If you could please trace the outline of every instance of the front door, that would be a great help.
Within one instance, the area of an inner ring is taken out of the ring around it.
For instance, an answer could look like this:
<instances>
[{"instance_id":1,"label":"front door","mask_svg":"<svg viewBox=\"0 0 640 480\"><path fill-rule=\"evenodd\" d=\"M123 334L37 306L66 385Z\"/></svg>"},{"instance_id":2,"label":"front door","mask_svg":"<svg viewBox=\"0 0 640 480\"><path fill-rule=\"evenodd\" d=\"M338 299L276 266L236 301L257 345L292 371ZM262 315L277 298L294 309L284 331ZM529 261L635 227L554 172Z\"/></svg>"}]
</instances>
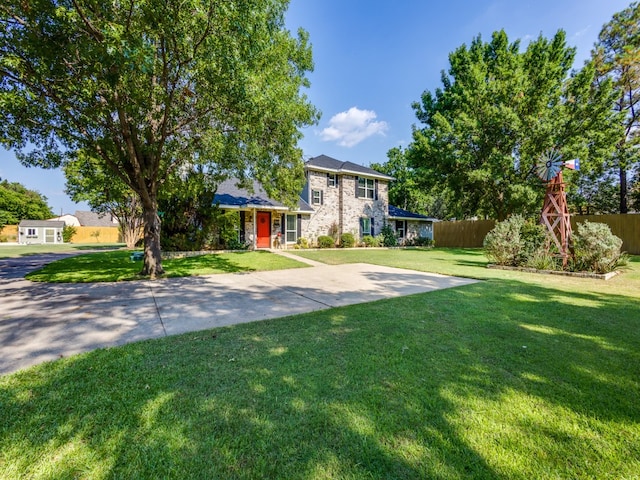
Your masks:
<instances>
[{"instance_id":1,"label":"front door","mask_svg":"<svg viewBox=\"0 0 640 480\"><path fill-rule=\"evenodd\" d=\"M270 248L271 230L271 216L270 212L257 212L257 248Z\"/></svg>"},{"instance_id":2,"label":"front door","mask_svg":"<svg viewBox=\"0 0 640 480\"><path fill-rule=\"evenodd\" d=\"M46 228L44 229L45 235L45 243L55 243L55 229Z\"/></svg>"}]
</instances>

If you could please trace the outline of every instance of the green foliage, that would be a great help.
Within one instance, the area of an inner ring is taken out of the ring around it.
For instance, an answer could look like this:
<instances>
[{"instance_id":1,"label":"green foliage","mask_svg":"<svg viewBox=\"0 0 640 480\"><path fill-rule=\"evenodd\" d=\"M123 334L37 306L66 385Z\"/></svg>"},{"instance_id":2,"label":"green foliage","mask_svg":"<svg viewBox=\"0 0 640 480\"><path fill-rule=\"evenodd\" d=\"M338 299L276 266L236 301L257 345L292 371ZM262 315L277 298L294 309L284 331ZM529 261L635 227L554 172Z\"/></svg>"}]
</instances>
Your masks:
<instances>
[{"instance_id":1,"label":"green foliage","mask_svg":"<svg viewBox=\"0 0 640 480\"><path fill-rule=\"evenodd\" d=\"M521 231L524 225L525 221L524 217L516 214L511 216L505 221L497 223L495 227L486 236L484 242L484 250L485 254L490 261L496 264L501 265L513 266L518 265L521 257L521 253L524 243L521 237Z\"/></svg>"},{"instance_id":2,"label":"green foliage","mask_svg":"<svg viewBox=\"0 0 640 480\"><path fill-rule=\"evenodd\" d=\"M310 248L310 244L308 239L304 237L299 237L301 238L298 238L296 245L303 249L307 249Z\"/></svg>"},{"instance_id":3,"label":"green foliage","mask_svg":"<svg viewBox=\"0 0 640 480\"><path fill-rule=\"evenodd\" d=\"M318 248L334 248L335 246L335 241L332 236L325 235L321 235L323 236L319 236L317 240Z\"/></svg>"},{"instance_id":4,"label":"green foliage","mask_svg":"<svg viewBox=\"0 0 640 480\"><path fill-rule=\"evenodd\" d=\"M434 247L435 245L434 240L428 237L415 237L407 241L407 246L424 247Z\"/></svg>"},{"instance_id":5,"label":"green foliage","mask_svg":"<svg viewBox=\"0 0 640 480\"><path fill-rule=\"evenodd\" d=\"M351 248L355 246L355 241L356 243L355 237L352 233L348 232L341 234L340 242L340 246L343 248Z\"/></svg>"},{"instance_id":6,"label":"green foliage","mask_svg":"<svg viewBox=\"0 0 640 480\"><path fill-rule=\"evenodd\" d=\"M613 271L618 267L625 263L626 257L621 253L622 240L613 234L608 225L601 223L595 223L586 221L577 225L577 230L573 235L574 259L574 264L572 268L579 271L589 271L597 273L607 273Z\"/></svg>"},{"instance_id":7,"label":"green foliage","mask_svg":"<svg viewBox=\"0 0 640 480\"><path fill-rule=\"evenodd\" d=\"M382 238L382 245L386 247L393 247L397 246L398 242L394 229L389 225L385 224L381 230L380 234Z\"/></svg>"},{"instance_id":8,"label":"green foliage","mask_svg":"<svg viewBox=\"0 0 640 480\"><path fill-rule=\"evenodd\" d=\"M608 82L594 87L594 65L586 65L581 71L568 75L573 64L575 50L566 46L564 31L559 31L550 41L541 36L532 42L522 52L519 41L509 43L505 31L498 31L486 43L478 36L469 47L463 45L449 55L449 69L442 77L443 86L433 93L426 91L414 106L418 118L424 126L414 130L414 137L406 153L425 191L429 192L437 187L447 201L448 210L458 218L487 217L502 220L514 213L530 215L539 210L544 190L536 177L529 174L541 154L552 147L559 148L564 158L580 158L583 171L597 170L614 147L617 128L615 115L610 106L614 95Z\"/></svg>"},{"instance_id":9,"label":"green foliage","mask_svg":"<svg viewBox=\"0 0 640 480\"><path fill-rule=\"evenodd\" d=\"M44 220L52 218L54 216L50 208L47 203L47 198L36 191L30 190L19 183L2 180L0 183L0 227L7 225L16 225L22 220Z\"/></svg>"},{"instance_id":10,"label":"green foliage","mask_svg":"<svg viewBox=\"0 0 640 480\"><path fill-rule=\"evenodd\" d=\"M81 2L25 2L21 0L5 0L0 11L0 45L2 68L0 87L0 143L17 151L22 163L55 168L73 161L80 153L100 163L103 171L133 190L142 203L145 233L145 263L142 274L162 274L160 247L160 223L157 206L160 194L168 194L166 179L201 165L211 175L250 177L261 181L270 196L292 204L304 183L302 153L297 144L302 135L299 129L317 122L318 114L302 90L310 85L305 75L314 68L308 34L301 29L294 37L284 22L288 0L224 1L185 0L178 3L155 0L140 2L102 2L92 6Z\"/></svg>"},{"instance_id":11,"label":"green foliage","mask_svg":"<svg viewBox=\"0 0 640 480\"><path fill-rule=\"evenodd\" d=\"M622 11L615 14L611 20L603 26L592 54L593 62L596 68L598 82L612 81L616 95L610 105L612 109L619 113L619 126L615 153L608 164L610 171L618 175L619 180L618 185L619 213L628 213L628 199L627 176L640 162L640 154L638 148L640 144L640 136L638 132L640 126L640 71L637 67L640 57L640 3L635 1Z\"/></svg>"},{"instance_id":12,"label":"green foliage","mask_svg":"<svg viewBox=\"0 0 640 480\"><path fill-rule=\"evenodd\" d=\"M62 234L63 242L67 243L71 242L73 237L77 232L77 228L71 225L65 225L63 228Z\"/></svg>"},{"instance_id":13,"label":"green foliage","mask_svg":"<svg viewBox=\"0 0 640 480\"><path fill-rule=\"evenodd\" d=\"M371 235L364 235L362 238L362 244L366 247L379 247L381 243L381 239L379 237L375 237Z\"/></svg>"}]
</instances>

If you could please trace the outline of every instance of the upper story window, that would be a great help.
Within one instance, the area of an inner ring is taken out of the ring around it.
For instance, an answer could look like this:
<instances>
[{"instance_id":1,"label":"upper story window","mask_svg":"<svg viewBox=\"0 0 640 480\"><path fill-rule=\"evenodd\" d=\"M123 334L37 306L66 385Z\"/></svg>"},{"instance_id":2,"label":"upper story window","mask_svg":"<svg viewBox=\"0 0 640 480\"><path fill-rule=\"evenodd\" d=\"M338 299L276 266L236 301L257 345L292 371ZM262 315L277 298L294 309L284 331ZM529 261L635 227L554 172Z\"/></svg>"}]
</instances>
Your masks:
<instances>
[{"instance_id":1,"label":"upper story window","mask_svg":"<svg viewBox=\"0 0 640 480\"><path fill-rule=\"evenodd\" d=\"M322 205L323 203L323 192L320 190L312 190L311 192L311 196L312 204L315 205Z\"/></svg>"},{"instance_id":2,"label":"upper story window","mask_svg":"<svg viewBox=\"0 0 640 480\"><path fill-rule=\"evenodd\" d=\"M373 179L364 178L360 177L359 179L358 177L357 196L363 198L374 199L375 195L375 183Z\"/></svg>"},{"instance_id":3,"label":"upper story window","mask_svg":"<svg viewBox=\"0 0 640 480\"><path fill-rule=\"evenodd\" d=\"M328 187L337 187L338 185L338 181L337 174L333 174L329 173L327 175L327 183Z\"/></svg>"}]
</instances>

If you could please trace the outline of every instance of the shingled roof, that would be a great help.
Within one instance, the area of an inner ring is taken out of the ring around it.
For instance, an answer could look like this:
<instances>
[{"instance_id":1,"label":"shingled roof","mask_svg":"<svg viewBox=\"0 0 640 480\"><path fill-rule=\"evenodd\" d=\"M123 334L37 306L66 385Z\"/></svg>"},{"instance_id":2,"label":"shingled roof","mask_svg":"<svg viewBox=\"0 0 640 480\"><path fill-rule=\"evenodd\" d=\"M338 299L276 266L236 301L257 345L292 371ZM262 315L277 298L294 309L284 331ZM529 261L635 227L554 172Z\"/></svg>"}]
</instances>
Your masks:
<instances>
[{"instance_id":1,"label":"shingled roof","mask_svg":"<svg viewBox=\"0 0 640 480\"><path fill-rule=\"evenodd\" d=\"M427 221L437 221L436 219L412 212L403 209L389 204L388 208L389 218L394 219L408 220Z\"/></svg>"},{"instance_id":2,"label":"shingled roof","mask_svg":"<svg viewBox=\"0 0 640 480\"><path fill-rule=\"evenodd\" d=\"M347 161L344 162L325 155L319 155L321 156L314 157L305 162L305 166L309 169L326 172L345 173L349 174L360 175L387 180L394 180L394 177L389 176L367 167Z\"/></svg>"},{"instance_id":3,"label":"shingled roof","mask_svg":"<svg viewBox=\"0 0 640 480\"><path fill-rule=\"evenodd\" d=\"M284 204L269 197L258 182L253 181L253 192L250 191L237 185L238 181L234 179L223 181L218 187L214 199L214 204L218 204L222 207L253 208L259 208L279 210L289 210ZM302 212L314 212L313 208L305 201L299 198L297 211Z\"/></svg>"},{"instance_id":4,"label":"shingled roof","mask_svg":"<svg viewBox=\"0 0 640 480\"><path fill-rule=\"evenodd\" d=\"M74 215L78 220L81 226L100 227L110 227L117 226L117 222L112 215L104 213L98 213L90 211L76 211Z\"/></svg>"}]
</instances>

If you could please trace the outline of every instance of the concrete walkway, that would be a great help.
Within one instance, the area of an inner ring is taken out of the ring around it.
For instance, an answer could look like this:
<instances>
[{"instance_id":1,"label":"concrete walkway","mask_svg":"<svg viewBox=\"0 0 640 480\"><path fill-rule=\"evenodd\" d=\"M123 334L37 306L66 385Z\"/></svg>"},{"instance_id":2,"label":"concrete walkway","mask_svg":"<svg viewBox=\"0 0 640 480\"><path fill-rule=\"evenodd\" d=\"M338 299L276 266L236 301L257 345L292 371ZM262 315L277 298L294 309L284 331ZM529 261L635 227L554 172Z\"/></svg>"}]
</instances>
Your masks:
<instances>
[{"instance_id":1,"label":"concrete walkway","mask_svg":"<svg viewBox=\"0 0 640 480\"><path fill-rule=\"evenodd\" d=\"M332 266L306 260L284 252L275 252L308 263L313 263L314 267L279 271L227 274L146 281L86 284L47 284L30 282L21 278L25 273L43 262L34 257L27 257L27 266L22 265L19 259L0 260L0 374L6 374L38 363L100 348L187 332L273 318L470 284L473 280L366 264L355 264Z\"/></svg>"}]
</instances>

